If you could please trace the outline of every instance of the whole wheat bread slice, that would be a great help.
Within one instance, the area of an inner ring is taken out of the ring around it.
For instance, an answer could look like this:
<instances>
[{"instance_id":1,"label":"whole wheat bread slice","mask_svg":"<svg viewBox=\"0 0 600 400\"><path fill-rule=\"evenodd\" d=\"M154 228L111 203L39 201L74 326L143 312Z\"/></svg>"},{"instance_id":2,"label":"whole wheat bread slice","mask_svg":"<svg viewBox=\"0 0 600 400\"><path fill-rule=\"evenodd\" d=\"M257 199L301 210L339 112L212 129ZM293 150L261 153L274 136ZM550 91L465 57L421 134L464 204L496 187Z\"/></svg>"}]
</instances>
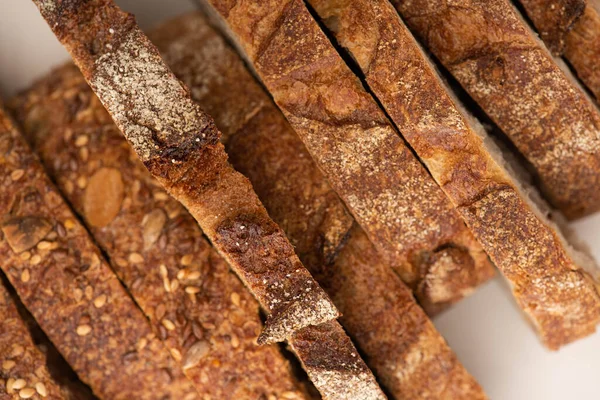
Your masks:
<instances>
[{"instance_id":1,"label":"whole wheat bread slice","mask_svg":"<svg viewBox=\"0 0 600 400\"><path fill-rule=\"evenodd\" d=\"M10 103L17 119L24 128L24 133L69 203L82 218L91 234L107 256L114 270L152 324L154 330L183 368L185 374L195 385L200 395L218 399L252 399L271 396L286 399L307 399L287 362L276 345L257 346L256 339L262 327L258 304L203 235L196 221L179 203L168 195L137 158L134 152L74 65L68 64L52 72ZM99 192L105 192L101 202L111 212L102 214L94 205ZM110 191L110 180L122 181L122 191Z\"/></svg>"},{"instance_id":2,"label":"whole wheat bread slice","mask_svg":"<svg viewBox=\"0 0 600 400\"><path fill-rule=\"evenodd\" d=\"M412 296L411 292L380 257L362 230L357 225L348 233L344 228L346 244L332 253L332 243L338 243L340 228L352 222L339 198L327 183L301 141L264 90L252 76L239 57L198 13L171 20L150 36L176 75L182 79L203 109L210 110L223 134L223 141L234 167L250 178L257 193L274 219L286 232L304 264L326 290L343 314L341 321L351 337L355 340L379 379L395 399L483 399L485 395L480 387L459 362Z\"/></svg>"},{"instance_id":3,"label":"whole wheat bread slice","mask_svg":"<svg viewBox=\"0 0 600 400\"><path fill-rule=\"evenodd\" d=\"M89 385L98 397L116 399L162 399L171 397L186 400L199 399L198 395L164 345L153 333L150 325L142 312L138 309L106 262L85 229L78 221L44 172L43 167L4 113L0 112L0 266L25 306L56 347L82 380Z\"/></svg>"},{"instance_id":4,"label":"whole wheat bread slice","mask_svg":"<svg viewBox=\"0 0 600 400\"><path fill-rule=\"evenodd\" d=\"M21 318L15 304L8 291L0 279L0 398L4 399L23 398L31 398L37 400L44 398L49 400L70 399L69 395L50 374L46 364L46 357L35 345L26 324Z\"/></svg>"},{"instance_id":5,"label":"whole wheat bread slice","mask_svg":"<svg viewBox=\"0 0 600 400\"><path fill-rule=\"evenodd\" d=\"M346 65L312 17L301 0L246 2L233 6L226 0L204 1L206 10L213 13L215 19L225 18L234 39L238 42L275 101L303 142L332 187L342 199L356 220L389 263L414 292L421 305L431 314L461 299L492 275L492 270L483 251L463 222L458 213L435 182L404 143L377 104ZM438 258L445 258L446 263L437 263Z\"/></svg>"},{"instance_id":6,"label":"whole wheat bread slice","mask_svg":"<svg viewBox=\"0 0 600 400\"><path fill-rule=\"evenodd\" d=\"M587 254L579 254L567 244L560 231L530 199L527 191L505 166L502 156L477 122L469 118L439 76L388 0L308 0L341 45L356 61L370 87L406 139L459 210L479 241L509 282L518 303L537 329L544 343L554 349L593 332L600 319L600 299L593 281L585 270L589 268L597 275L595 264Z\"/></svg>"},{"instance_id":7,"label":"whole wheat bread slice","mask_svg":"<svg viewBox=\"0 0 600 400\"><path fill-rule=\"evenodd\" d=\"M294 332L307 326L319 324L336 318L339 314L331 301L302 265L282 230L272 221L255 194L248 180L231 167L219 139L220 134L213 122L190 98L188 91L173 75L152 44L137 25L132 15L124 12L110 0L34 0L44 18L71 55L86 79L119 128L125 135L144 164L163 186L190 211L212 243L238 274L268 314L265 328L259 339L260 343L282 341L292 336Z\"/></svg>"},{"instance_id":8,"label":"whole wheat bread slice","mask_svg":"<svg viewBox=\"0 0 600 400\"><path fill-rule=\"evenodd\" d=\"M568 71L561 69L509 0L466 0L459 5L442 0L391 0L408 26L423 42L511 140L533 168L539 179L539 185L552 205L564 212L567 217L574 219L600 209L600 111L570 76Z\"/></svg>"}]
</instances>

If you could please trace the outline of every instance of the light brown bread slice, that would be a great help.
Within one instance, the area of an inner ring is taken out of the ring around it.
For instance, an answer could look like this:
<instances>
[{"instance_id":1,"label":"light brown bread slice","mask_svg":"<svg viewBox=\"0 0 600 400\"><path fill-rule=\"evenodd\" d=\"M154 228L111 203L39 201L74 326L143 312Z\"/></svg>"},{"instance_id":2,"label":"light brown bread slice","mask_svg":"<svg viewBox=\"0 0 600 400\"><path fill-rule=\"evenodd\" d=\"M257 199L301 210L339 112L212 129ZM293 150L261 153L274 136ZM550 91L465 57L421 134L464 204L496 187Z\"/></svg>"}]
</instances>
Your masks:
<instances>
[{"instance_id":1,"label":"light brown bread slice","mask_svg":"<svg viewBox=\"0 0 600 400\"><path fill-rule=\"evenodd\" d=\"M231 168L219 139L220 134L213 122L190 98L188 91L173 75L152 44L136 24L132 15L124 12L110 0L34 0L44 18L70 53L86 79L119 128L125 135L144 164L163 186L190 211L212 243L238 274L268 314L265 328L259 339L260 343L283 341L304 327L319 324L336 318L339 314L331 301L302 265L282 230L270 219L247 179Z\"/></svg>"},{"instance_id":2,"label":"light brown bread slice","mask_svg":"<svg viewBox=\"0 0 600 400\"><path fill-rule=\"evenodd\" d=\"M543 44L536 37L509 0L466 0L459 5L442 0L391 0L406 23L511 140L533 168L539 179L539 184L549 201L569 218L576 218L598 210L600 205L600 112L583 91L554 60Z\"/></svg>"},{"instance_id":3,"label":"light brown bread slice","mask_svg":"<svg viewBox=\"0 0 600 400\"><path fill-rule=\"evenodd\" d=\"M68 201L84 220L93 237L108 257L114 270L153 325L154 330L181 364L187 377L194 383L200 395L218 399L255 399L272 396L285 399L307 398L294 376L289 363L282 355L276 345L258 346L255 341L262 327L258 304L203 235L196 221L181 205L168 195L146 170L74 65L69 64L53 72L15 100L12 105L25 133ZM120 182L118 191L112 190L113 182Z\"/></svg>"},{"instance_id":4,"label":"light brown bread slice","mask_svg":"<svg viewBox=\"0 0 600 400\"><path fill-rule=\"evenodd\" d=\"M388 0L309 0L316 12L331 29L336 39L358 63L367 83L409 143L459 210L479 241L509 282L518 303L531 320L546 345L554 349L593 332L600 319L600 299L593 281L584 269L596 267L586 254L579 254L568 245L557 228L536 205L529 201L527 193L505 168L502 156L477 122L471 121L451 94Z\"/></svg>"},{"instance_id":5,"label":"light brown bread slice","mask_svg":"<svg viewBox=\"0 0 600 400\"><path fill-rule=\"evenodd\" d=\"M26 324L21 318L15 304L8 291L0 280L0 399L16 399L29 398L37 400L44 398L50 400L69 399L68 395L52 377L46 366L46 357L35 345Z\"/></svg>"},{"instance_id":6,"label":"light brown bread slice","mask_svg":"<svg viewBox=\"0 0 600 400\"><path fill-rule=\"evenodd\" d=\"M564 55L574 69L577 75L592 92L596 98L600 100L600 2L596 0L520 0L527 14L532 21L544 42L556 56Z\"/></svg>"},{"instance_id":7,"label":"light brown bread slice","mask_svg":"<svg viewBox=\"0 0 600 400\"><path fill-rule=\"evenodd\" d=\"M246 2L238 3L235 7L225 0L205 1L205 8L211 7L217 18L223 18L276 102L302 140L327 179L374 244L413 291L421 304L431 314L459 300L492 275L492 270L483 251L463 222L458 213L435 182L404 143L374 100L338 54L312 17L301 0Z\"/></svg>"},{"instance_id":8,"label":"light brown bread slice","mask_svg":"<svg viewBox=\"0 0 600 400\"><path fill-rule=\"evenodd\" d=\"M483 391L456 358L412 296L411 292L383 261L361 229L356 225L347 235L347 242L340 252L331 253L331 237L338 237L339 226L346 226L349 219L340 200L326 182L299 138L263 89L254 79L238 56L199 14L192 14L170 21L150 36L176 75L185 82L203 109L210 111L224 135L224 143L234 166L248 177L272 217L283 227L303 262L343 312L342 323L355 340L382 383L395 399L485 399Z\"/></svg>"},{"instance_id":9,"label":"light brown bread slice","mask_svg":"<svg viewBox=\"0 0 600 400\"><path fill-rule=\"evenodd\" d=\"M199 398L192 385L183 374L162 343L153 333L147 320L128 295L103 259L99 250L55 189L39 162L5 115L0 112L0 257L0 266L15 289L25 306L80 378L90 386L97 396L114 399L161 399L165 398L194 399Z\"/></svg>"}]
</instances>

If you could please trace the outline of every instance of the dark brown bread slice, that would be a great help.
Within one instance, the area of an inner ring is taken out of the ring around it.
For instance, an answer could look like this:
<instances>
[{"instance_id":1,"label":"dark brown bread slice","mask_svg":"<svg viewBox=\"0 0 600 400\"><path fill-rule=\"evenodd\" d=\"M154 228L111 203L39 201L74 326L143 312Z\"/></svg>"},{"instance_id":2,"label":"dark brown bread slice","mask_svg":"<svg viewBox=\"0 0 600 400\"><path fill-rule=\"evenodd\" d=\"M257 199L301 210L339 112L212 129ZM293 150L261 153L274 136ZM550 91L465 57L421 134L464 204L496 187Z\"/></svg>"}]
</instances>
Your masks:
<instances>
[{"instance_id":1,"label":"dark brown bread slice","mask_svg":"<svg viewBox=\"0 0 600 400\"><path fill-rule=\"evenodd\" d=\"M16 306L9 293L0 280L0 399L15 399L29 398L37 400L45 398L49 400L68 399L68 395L52 377L47 368L45 355L35 346L26 324L21 318Z\"/></svg>"},{"instance_id":2,"label":"dark brown bread slice","mask_svg":"<svg viewBox=\"0 0 600 400\"><path fill-rule=\"evenodd\" d=\"M401 132L460 211L477 238L510 283L518 303L532 320L543 340L550 347L555 348L593 332L600 319L600 297L584 269L595 264L582 262L562 237L560 232L528 198L528 194L504 167L504 161L483 130L462 111L388 0L309 0L316 12L333 31L335 38L357 60L367 82Z\"/></svg>"},{"instance_id":3,"label":"dark brown bread slice","mask_svg":"<svg viewBox=\"0 0 600 400\"><path fill-rule=\"evenodd\" d=\"M255 340L262 326L258 304L204 237L196 221L180 204L166 194L141 163L74 65L69 64L53 72L13 102L18 120L24 127L25 133L65 196L77 213L83 217L93 237L108 257L115 271L151 322L155 331L166 344L174 358L181 362L185 373L195 385L201 395L217 399L255 399L272 396L285 399L305 398L288 364L276 345L258 346ZM119 191L111 191L112 181L121 182Z\"/></svg>"},{"instance_id":4,"label":"dark brown bread slice","mask_svg":"<svg viewBox=\"0 0 600 400\"><path fill-rule=\"evenodd\" d=\"M137 25L132 15L124 12L110 0L33 0L59 39L71 54L84 76L144 164L165 188L190 211L212 243L238 274L267 312L268 316L265 328L258 341L263 343L286 340L298 329L335 319L339 314L331 301L302 265L282 230L270 219L247 179L232 168L219 141L220 134L213 122L190 98L188 91L173 75L152 44Z\"/></svg>"},{"instance_id":5,"label":"dark brown bread slice","mask_svg":"<svg viewBox=\"0 0 600 400\"><path fill-rule=\"evenodd\" d=\"M256 191L273 218L283 227L292 243L296 244L301 260L329 293L343 313L342 322L349 333L356 341L372 368L393 397L403 399L485 399L483 391L461 365L412 296L411 292L380 258L362 230L355 225L344 248L332 255L327 237L337 237L337 226L346 226L348 219L341 201L327 184L299 138L265 92L250 74L239 57L199 14L192 14L170 21L150 36L176 75L186 83L203 109L211 111L226 140L225 145L235 167L249 177ZM300 340L297 336L293 343L297 350L309 337L317 345L321 337L314 330Z\"/></svg>"},{"instance_id":6,"label":"dark brown bread slice","mask_svg":"<svg viewBox=\"0 0 600 400\"><path fill-rule=\"evenodd\" d=\"M527 14L534 24L541 38L553 54L558 55L562 55L566 44L566 38L583 14L586 7L587 0L519 0L525 9Z\"/></svg>"},{"instance_id":7,"label":"dark brown bread slice","mask_svg":"<svg viewBox=\"0 0 600 400\"><path fill-rule=\"evenodd\" d=\"M559 67L545 47L536 37L509 0L466 0L459 5L442 0L392 0L405 22L512 141L534 169L540 181L540 187L552 204L573 219L598 210L600 205L600 111L567 74Z\"/></svg>"},{"instance_id":8,"label":"dark brown bread slice","mask_svg":"<svg viewBox=\"0 0 600 400\"><path fill-rule=\"evenodd\" d=\"M375 245L414 292L418 300L430 314L459 300L492 275L492 269L480 246L474 239L455 209L435 182L407 147L371 96L365 90L358 79L346 65L312 17L301 0L245 2L234 5L224 0L205 1L206 7L212 5L218 15L226 20L235 38L244 49L250 61L292 126L301 138L329 182ZM445 258L445 263L435 263L441 257Z\"/></svg>"},{"instance_id":9,"label":"dark brown bread slice","mask_svg":"<svg viewBox=\"0 0 600 400\"><path fill-rule=\"evenodd\" d=\"M147 320L128 295L103 259L99 251L45 174L41 165L5 115L0 112L0 230L0 254L2 258L0 265L26 307L82 380L87 383L98 396L113 399L197 399L197 393L171 357L162 343L153 333Z\"/></svg>"},{"instance_id":10,"label":"dark brown bread slice","mask_svg":"<svg viewBox=\"0 0 600 400\"><path fill-rule=\"evenodd\" d=\"M527 14L532 21L542 39L555 56L565 55L579 77L592 92L596 98L600 100L600 12L598 8L599 0L520 0Z\"/></svg>"}]
</instances>

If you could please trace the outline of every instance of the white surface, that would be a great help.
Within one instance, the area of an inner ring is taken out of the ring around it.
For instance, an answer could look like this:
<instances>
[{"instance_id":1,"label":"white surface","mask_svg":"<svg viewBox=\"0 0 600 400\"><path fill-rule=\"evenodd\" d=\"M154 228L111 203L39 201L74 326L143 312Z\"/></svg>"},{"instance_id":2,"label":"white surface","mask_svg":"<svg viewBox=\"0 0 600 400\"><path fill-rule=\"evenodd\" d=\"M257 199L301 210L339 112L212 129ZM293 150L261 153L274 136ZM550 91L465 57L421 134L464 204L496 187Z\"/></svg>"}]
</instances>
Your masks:
<instances>
[{"instance_id":1,"label":"white surface","mask_svg":"<svg viewBox=\"0 0 600 400\"><path fill-rule=\"evenodd\" d=\"M438 318L435 323L470 372L478 379L493 400L530 400L595 399L599 397L596 379L600 370L600 333L571 345L556 353L545 350L520 314L501 279L498 278L478 291L471 297ZM34 80L68 58L39 15L32 2L27 0L0 0L0 93L5 98L25 88ZM123 0L118 2L126 9L136 14L142 26L148 27L167 18L192 9L191 3L185 0ZM575 223L574 228L592 248L596 257L600 257L600 214Z\"/></svg>"}]
</instances>

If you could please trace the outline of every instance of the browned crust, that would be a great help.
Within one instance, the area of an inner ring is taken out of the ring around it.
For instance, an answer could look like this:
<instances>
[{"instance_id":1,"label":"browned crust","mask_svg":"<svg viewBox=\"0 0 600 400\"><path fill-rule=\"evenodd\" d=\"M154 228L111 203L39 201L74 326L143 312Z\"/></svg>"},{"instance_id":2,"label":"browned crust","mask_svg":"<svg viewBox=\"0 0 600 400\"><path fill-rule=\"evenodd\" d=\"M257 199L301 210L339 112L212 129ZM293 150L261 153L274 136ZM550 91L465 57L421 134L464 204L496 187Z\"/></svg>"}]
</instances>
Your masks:
<instances>
[{"instance_id":1,"label":"browned crust","mask_svg":"<svg viewBox=\"0 0 600 400\"><path fill-rule=\"evenodd\" d=\"M86 232L52 185L38 161L3 113L0 117L0 215L1 226L0 253L2 257L1 267L29 311L82 380L89 384L98 396L117 399L161 399L165 398L196 399L197 394L159 339L154 335L145 317L132 301L106 263ZM93 304L98 297L107 297L101 308Z\"/></svg>"},{"instance_id":2,"label":"browned crust","mask_svg":"<svg viewBox=\"0 0 600 400\"><path fill-rule=\"evenodd\" d=\"M15 305L9 293L0 280L0 398L20 400L20 393L27 395L33 392L31 399L39 400L44 398L50 400L67 399L60 386L51 376L46 365L46 357L35 345L25 323L21 318Z\"/></svg>"},{"instance_id":3,"label":"browned crust","mask_svg":"<svg viewBox=\"0 0 600 400\"><path fill-rule=\"evenodd\" d=\"M533 23L541 38L553 54L560 56L564 51L567 37L582 15L586 6L586 0L519 0L529 17Z\"/></svg>"},{"instance_id":4,"label":"browned crust","mask_svg":"<svg viewBox=\"0 0 600 400\"><path fill-rule=\"evenodd\" d=\"M209 117L191 100L188 91L175 77L160 57L157 50L137 26L132 16L122 11L110 0L34 0L49 25L71 54L87 80L146 166L164 187L189 210L217 249L239 275L268 313L265 329L258 340L262 343L285 340L297 329L334 319L339 315L331 301L302 265L282 230L271 220L246 179L229 165L222 145L218 142L220 134Z\"/></svg>"},{"instance_id":5,"label":"browned crust","mask_svg":"<svg viewBox=\"0 0 600 400\"><path fill-rule=\"evenodd\" d=\"M258 346L255 340L262 327L258 304L204 237L195 220L177 201L167 195L144 167L91 90L76 67L70 64L53 72L13 102L18 119L45 165L76 212L86 220L88 229L110 260L115 271L151 322L155 332L184 367L184 372L193 382L201 395L217 399L255 399L272 396L285 399L306 399L293 375L289 363L279 351L276 345ZM89 215L91 197L96 197L106 206L115 202L117 211L101 221L98 215ZM109 183L95 180L107 170L116 171L114 177L122 181L124 190L118 198L108 189ZM102 222L100 227L93 222Z\"/></svg>"},{"instance_id":6,"label":"browned crust","mask_svg":"<svg viewBox=\"0 0 600 400\"><path fill-rule=\"evenodd\" d=\"M509 137L534 168L540 180L541 187L552 204L572 219L597 211L600 205L600 115L597 108L557 65L544 47L539 43L508 0L468 0L457 6L442 0L392 0L410 28L421 39L493 120Z\"/></svg>"},{"instance_id":7,"label":"browned crust","mask_svg":"<svg viewBox=\"0 0 600 400\"><path fill-rule=\"evenodd\" d=\"M343 312L342 322L392 396L401 399L475 399L486 398L482 390L458 361L412 296L411 292L380 258L362 230L355 225L342 252L331 255L326 238L350 221L340 200L327 184L299 138L273 103L244 66L242 61L206 23L198 14L192 14L171 21L160 32L161 40L155 41L176 75L186 83L203 109L210 111L227 139L226 146L234 166L248 177L274 220L281 225L296 248L301 259ZM339 363L324 334L331 330L340 332L340 344L347 341L339 328L329 325L303 332L291 345L297 351L303 351L306 346L321 357L304 364L306 368L319 370L328 365L334 370L339 370ZM356 360L343 362L354 367L333 375L347 381L357 370ZM334 381L324 386L333 391L344 391ZM323 265L323 258L330 262Z\"/></svg>"},{"instance_id":8,"label":"browned crust","mask_svg":"<svg viewBox=\"0 0 600 400\"><path fill-rule=\"evenodd\" d=\"M574 68L578 76L594 95L596 100L600 101L600 10L591 5L587 5L583 14L566 37L565 56Z\"/></svg>"},{"instance_id":9,"label":"browned crust","mask_svg":"<svg viewBox=\"0 0 600 400\"><path fill-rule=\"evenodd\" d=\"M510 282L518 302L534 322L544 342L552 349L593 332L600 318L600 301L593 284L578 265L568 255L556 233L539 218L518 190L509 174L493 159L485 145L456 104L422 51L391 5L382 0L309 0L326 24L335 28L335 37L358 61L369 85L405 137L429 169L433 176L460 210L478 240Z\"/></svg>"},{"instance_id":10,"label":"browned crust","mask_svg":"<svg viewBox=\"0 0 600 400\"><path fill-rule=\"evenodd\" d=\"M335 191L344 201L349 210L406 283L414 290L419 301L431 314L471 293L474 287L491 276L492 271L480 247L472 238L457 212L437 185L403 142L375 102L341 58L300 0L276 1L262 1L259 5L239 2L231 11L226 11L225 2L218 0L206 1L221 12L276 102L300 137ZM455 248L461 256L436 271L430 262L438 250L449 247Z\"/></svg>"}]
</instances>

